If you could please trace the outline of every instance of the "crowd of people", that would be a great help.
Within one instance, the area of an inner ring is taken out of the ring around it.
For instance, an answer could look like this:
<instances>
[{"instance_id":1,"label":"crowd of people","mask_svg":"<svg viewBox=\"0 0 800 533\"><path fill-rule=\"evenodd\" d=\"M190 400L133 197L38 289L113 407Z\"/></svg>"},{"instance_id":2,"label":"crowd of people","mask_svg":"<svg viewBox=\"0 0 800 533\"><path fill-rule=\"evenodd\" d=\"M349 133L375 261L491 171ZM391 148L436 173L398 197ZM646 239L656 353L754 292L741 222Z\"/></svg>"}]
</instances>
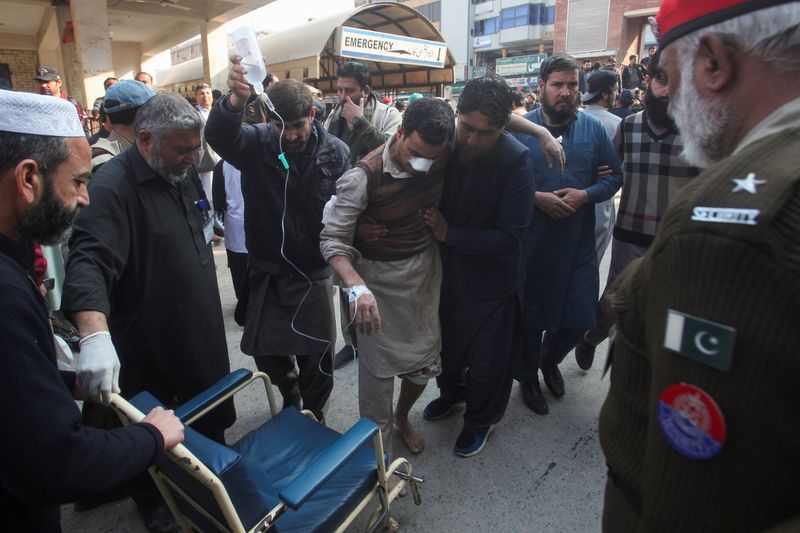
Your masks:
<instances>
[{"instance_id":1,"label":"crowd of people","mask_svg":"<svg viewBox=\"0 0 800 533\"><path fill-rule=\"evenodd\" d=\"M454 107L441 98L417 96L401 107L377 98L367 65L347 61L336 72L338 103L330 109L320 103L321 93L298 80L267 78L257 97L237 56L231 57L227 93L215 98L208 84L195 87L196 105L173 93L156 93L146 72L131 80L106 79L106 95L95 105L109 132L88 144L80 107L63 92L57 71L38 69L42 95L0 91L0 253L2 371L8 378L0 418L11 431L4 441L0 494L11 530L58 531L60 502L92 505L129 493L151 532L177 529L146 470L160 452L182 441L184 428L171 411L156 407L138 424L119 428L108 408L113 392L129 397L147 389L170 409L187 401L231 371L212 244L222 232L237 302L233 318L243 327L240 348L276 385L285 407L305 408L324 424L335 368L357 359L359 413L377 424L389 455L395 427L409 453L423 453L426 441L408 414L432 379L440 394L421 409L426 420L435 421L462 412L462 430L453 440L453 453L466 459L482 452L507 409L515 379L525 407L547 416L549 402L568 393L559 366L571 352L584 371L593 367L597 346L610 336L610 389L599 415L600 440L608 470L603 517L604 531L794 530L800 527L797 449L800 431L791 421L797 400L800 299L800 97L800 7L796 1L725 0L685 9L690 0L665 1L655 19L659 44L640 65L632 55L623 71L583 64L567 54L555 53L542 62L536 96L517 93L492 74L468 82ZM57 309L77 327L77 355L53 336L42 249L50 245L65 257ZM229 399L192 426L220 444L237 414ZM336 354L335 290L346 347ZM611 245L607 286L601 295L599 264ZM751 98L764 85L772 91Z\"/></svg>"}]
</instances>

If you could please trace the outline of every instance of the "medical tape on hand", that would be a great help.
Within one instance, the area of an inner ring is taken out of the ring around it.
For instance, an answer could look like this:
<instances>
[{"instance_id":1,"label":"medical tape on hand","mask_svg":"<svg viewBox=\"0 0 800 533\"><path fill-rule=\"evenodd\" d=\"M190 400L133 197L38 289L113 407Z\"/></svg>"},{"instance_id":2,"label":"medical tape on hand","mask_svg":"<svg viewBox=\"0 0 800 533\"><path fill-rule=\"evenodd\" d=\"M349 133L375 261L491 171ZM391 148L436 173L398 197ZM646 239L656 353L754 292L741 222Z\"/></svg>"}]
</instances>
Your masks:
<instances>
[{"instance_id":1,"label":"medical tape on hand","mask_svg":"<svg viewBox=\"0 0 800 533\"><path fill-rule=\"evenodd\" d=\"M348 301L353 302L357 301L360 297L366 294L372 294L372 292L368 289L366 285L356 285L349 288L348 291Z\"/></svg>"}]
</instances>

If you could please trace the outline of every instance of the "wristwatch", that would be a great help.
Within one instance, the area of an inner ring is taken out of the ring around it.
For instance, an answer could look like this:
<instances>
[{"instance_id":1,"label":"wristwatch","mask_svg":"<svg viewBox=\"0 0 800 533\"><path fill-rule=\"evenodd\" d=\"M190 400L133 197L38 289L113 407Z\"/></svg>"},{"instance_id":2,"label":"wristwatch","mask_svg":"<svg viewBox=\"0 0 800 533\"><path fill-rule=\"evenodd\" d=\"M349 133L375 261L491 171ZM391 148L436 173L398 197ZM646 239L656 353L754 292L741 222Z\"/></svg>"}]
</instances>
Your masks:
<instances>
[{"instance_id":1,"label":"wristwatch","mask_svg":"<svg viewBox=\"0 0 800 533\"><path fill-rule=\"evenodd\" d=\"M360 117L356 116L350 120L350 125L353 129L354 128L357 122Z\"/></svg>"}]
</instances>

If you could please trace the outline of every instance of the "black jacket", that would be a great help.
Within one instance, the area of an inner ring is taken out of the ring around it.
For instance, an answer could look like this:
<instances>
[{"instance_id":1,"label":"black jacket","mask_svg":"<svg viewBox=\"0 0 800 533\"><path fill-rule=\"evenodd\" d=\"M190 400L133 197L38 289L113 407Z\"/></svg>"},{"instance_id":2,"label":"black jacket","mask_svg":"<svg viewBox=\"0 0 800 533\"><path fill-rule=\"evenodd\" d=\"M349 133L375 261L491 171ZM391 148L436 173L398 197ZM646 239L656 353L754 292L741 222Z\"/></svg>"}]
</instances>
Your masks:
<instances>
[{"instance_id":1,"label":"black jacket","mask_svg":"<svg viewBox=\"0 0 800 533\"><path fill-rule=\"evenodd\" d=\"M443 292L450 304L454 302L451 296L472 300L498 300L506 297L518 290L524 281L524 263L523 240L529 225L533 208L533 175L528 149L505 131L492 149L465 164L459 163L457 151L450 159L440 209L449 226L442 248L443 272Z\"/></svg>"},{"instance_id":2,"label":"black jacket","mask_svg":"<svg viewBox=\"0 0 800 533\"><path fill-rule=\"evenodd\" d=\"M25 247L0 234L0 314L3 318L0 329L0 372L3 376L3 400L0 404L0 423L5 431L0 450L0 506L3 510L3 528L7 531L46 532L59 531L59 504L101 494L113 487L130 480L148 467L163 448L163 438L156 428L148 424L139 424L109 431L86 427L80 424L80 413L69 391L75 381L73 373L58 373L53 337L44 300L38 293L30 276L30 257Z\"/></svg>"},{"instance_id":3,"label":"black jacket","mask_svg":"<svg viewBox=\"0 0 800 533\"><path fill-rule=\"evenodd\" d=\"M640 64L633 65L629 65L622 70L622 88L629 89L641 88L644 86L644 82L646 71L644 67ZM632 77L636 78L635 83Z\"/></svg>"},{"instance_id":4,"label":"black jacket","mask_svg":"<svg viewBox=\"0 0 800 533\"><path fill-rule=\"evenodd\" d=\"M134 145L107 163L93 176L89 186L90 205L79 212L74 220L61 307L68 313L91 310L102 312L108 317L110 331L123 368L120 378L123 394L132 396L144 388L167 404L187 401L230 372L226 340L213 254L204 233L209 213L203 207L205 195L197 175L193 172L174 187L150 168ZM235 419L233 403L229 402L202 419L200 428L228 428Z\"/></svg>"},{"instance_id":5,"label":"black jacket","mask_svg":"<svg viewBox=\"0 0 800 533\"><path fill-rule=\"evenodd\" d=\"M242 191L245 204L245 223L246 243L251 263L262 271L294 277L302 277L280 254L283 239L285 256L313 280L330 276L330 271L319 250L323 206L335 192L335 181L350 168L348 147L342 141L327 133L319 122L313 121L314 133L309 141L310 152L299 157L286 154L289 167L287 184L287 172L279 160L278 140L270 124L249 125L241 122L242 112L234 113L225 107L226 96L211 110L206 126L205 133L209 143L220 156L242 172ZM298 166L303 167L302 174L298 174Z\"/></svg>"}]
</instances>

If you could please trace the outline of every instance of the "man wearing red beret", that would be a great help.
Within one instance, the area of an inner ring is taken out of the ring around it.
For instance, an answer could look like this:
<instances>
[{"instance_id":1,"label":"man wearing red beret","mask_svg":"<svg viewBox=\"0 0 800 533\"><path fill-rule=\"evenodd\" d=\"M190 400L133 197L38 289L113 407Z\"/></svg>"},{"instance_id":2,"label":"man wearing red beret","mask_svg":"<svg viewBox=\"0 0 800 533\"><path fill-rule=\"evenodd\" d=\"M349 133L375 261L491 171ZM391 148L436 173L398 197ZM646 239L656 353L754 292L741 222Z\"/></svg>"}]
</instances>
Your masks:
<instances>
[{"instance_id":1,"label":"man wearing red beret","mask_svg":"<svg viewBox=\"0 0 800 533\"><path fill-rule=\"evenodd\" d=\"M649 252L624 271L610 290L610 301L618 316L609 393L601 412L599 434L609 471L603 517L603 531L800 531L800 424L796 413L800 400L800 328L796 327L800 309L800 139L800 3L796 0L664 0L656 17L660 63L667 73L670 108L684 139L684 158L706 171L683 189L664 215Z\"/></svg>"}]
</instances>

